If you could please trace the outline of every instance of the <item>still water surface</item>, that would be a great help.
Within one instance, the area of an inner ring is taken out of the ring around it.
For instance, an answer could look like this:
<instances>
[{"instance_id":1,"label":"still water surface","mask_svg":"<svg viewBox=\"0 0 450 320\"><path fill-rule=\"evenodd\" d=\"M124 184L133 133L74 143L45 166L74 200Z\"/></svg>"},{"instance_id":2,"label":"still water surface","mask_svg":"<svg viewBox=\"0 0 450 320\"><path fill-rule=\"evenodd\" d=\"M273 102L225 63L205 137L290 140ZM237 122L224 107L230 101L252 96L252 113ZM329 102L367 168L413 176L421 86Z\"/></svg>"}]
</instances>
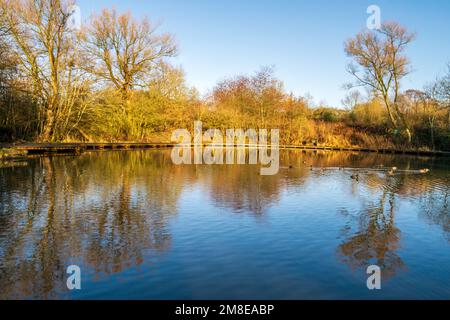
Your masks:
<instances>
[{"instance_id":1,"label":"still water surface","mask_svg":"<svg viewBox=\"0 0 450 320\"><path fill-rule=\"evenodd\" d=\"M171 163L170 150L88 153L81 156L32 159L17 166L0 168L0 299L13 299L260 299L450 299L450 159L417 158L375 154L286 151L281 153L281 169L277 176L260 176L258 166L176 166ZM366 267L373 264L382 267L382 291L369 291L366 286ZM82 269L82 290L70 292L66 286L66 268L74 263ZM399 172L392 176L380 167L398 167ZM431 168L431 173L423 174L411 171L423 168ZM359 174L359 181L349 178L355 173Z\"/></svg>"}]
</instances>

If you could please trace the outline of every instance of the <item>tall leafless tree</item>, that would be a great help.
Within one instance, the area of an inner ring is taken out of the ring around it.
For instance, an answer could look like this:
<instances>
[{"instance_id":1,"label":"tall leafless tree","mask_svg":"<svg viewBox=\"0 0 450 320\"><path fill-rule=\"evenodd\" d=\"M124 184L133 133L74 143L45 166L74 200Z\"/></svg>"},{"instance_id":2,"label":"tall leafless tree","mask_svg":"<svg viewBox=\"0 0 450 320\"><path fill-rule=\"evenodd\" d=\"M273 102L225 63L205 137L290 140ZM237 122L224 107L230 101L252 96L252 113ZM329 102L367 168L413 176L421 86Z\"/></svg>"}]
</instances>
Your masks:
<instances>
[{"instance_id":1,"label":"tall leafless tree","mask_svg":"<svg viewBox=\"0 0 450 320\"><path fill-rule=\"evenodd\" d=\"M89 72L113 85L121 94L124 101L128 101L132 90L137 87L145 87L150 77L151 72L166 58L175 56L177 52L173 37L168 34L158 34L156 26L151 25L147 18L141 21L133 18L130 13L120 14L113 10L105 10L99 15L93 16L85 34L85 54L91 63L86 66Z\"/></svg>"},{"instance_id":2,"label":"tall leafless tree","mask_svg":"<svg viewBox=\"0 0 450 320\"><path fill-rule=\"evenodd\" d=\"M358 104L362 102L362 97L361 93L357 90L352 90L354 91L349 92L342 101L342 104L346 107L350 109L354 109Z\"/></svg>"},{"instance_id":3,"label":"tall leafless tree","mask_svg":"<svg viewBox=\"0 0 450 320\"><path fill-rule=\"evenodd\" d=\"M380 29L376 31L365 31L360 33L345 43L345 50L348 56L353 58L354 62L349 65L348 70L357 80L353 86L363 86L368 87L372 90L381 95L387 110L389 117L391 123L395 129L403 131L406 135L410 143L412 139L412 131L408 124L405 116L400 109L399 104L401 80L410 72L409 61L404 52L408 44L414 40L415 35L409 32L399 24L394 22L384 23Z\"/></svg>"},{"instance_id":4,"label":"tall leafless tree","mask_svg":"<svg viewBox=\"0 0 450 320\"><path fill-rule=\"evenodd\" d=\"M72 100L71 92L75 87L76 47L76 41L68 22L72 13L71 8L73 3L69 0L0 0L0 6L7 30L8 38L18 62L20 73L29 80L32 85L30 92L41 107L41 130L40 141L51 141L55 139L55 130L61 109L68 101Z\"/></svg>"}]
</instances>

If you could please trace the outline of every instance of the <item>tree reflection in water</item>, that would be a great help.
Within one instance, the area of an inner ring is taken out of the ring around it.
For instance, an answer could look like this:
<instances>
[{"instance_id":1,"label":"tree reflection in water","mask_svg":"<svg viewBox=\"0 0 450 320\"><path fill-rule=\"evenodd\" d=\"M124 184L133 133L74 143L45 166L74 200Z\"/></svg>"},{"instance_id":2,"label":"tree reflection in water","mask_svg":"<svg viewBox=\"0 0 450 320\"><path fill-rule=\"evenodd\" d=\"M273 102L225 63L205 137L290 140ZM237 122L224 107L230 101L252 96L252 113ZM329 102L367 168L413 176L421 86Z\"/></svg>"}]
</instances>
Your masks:
<instances>
[{"instance_id":1,"label":"tree reflection in water","mask_svg":"<svg viewBox=\"0 0 450 320\"><path fill-rule=\"evenodd\" d=\"M361 197L364 208L351 214L350 224L354 228L346 229L337 251L343 261L353 268L365 268L372 263L383 267L385 276L391 276L406 267L398 253L402 233L396 225L396 204L401 199L419 200L423 208L423 217L442 228L448 237L450 233L449 203L450 181L437 176L400 174L394 177L368 170L382 163L385 167L414 168L432 164L431 160L373 154L291 151L281 153L281 169L277 176L259 176L259 167L230 165L216 166L174 166L170 158L170 150L162 151L147 151L88 153L78 157L43 158L30 160L27 166L0 168L0 298L55 298L65 291L66 267L71 264L78 264L91 269L93 274L98 277L111 275L149 262L149 257L157 257L171 248L173 235L169 224L178 213L179 202L182 194L194 186L200 187L205 197L213 206L260 218L285 198L296 197L295 193L322 174L321 168L328 168L333 179L342 179L353 186L351 197ZM361 178L359 182L352 181L341 168L360 168Z\"/></svg>"},{"instance_id":2,"label":"tree reflection in water","mask_svg":"<svg viewBox=\"0 0 450 320\"><path fill-rule=\"evenodd\" d=\"M420 199L421 201L421 206L423 209L421 215L423 217L428 221L441 227L449 242L450 240L450 180L445 180L435 184L438 188L430 192L422 194Z\"/></svg>"},{"instance_id":3,"label":"tree reflection in water","mask_svg":"<svg viewBox=\"0 0 450 320\"><path fill-rule=\"evenodd\" d=\"M370 204L363 211L358 213L358 231L353 235L348 235L344 242L339 247L339 252L345 262L353 268L359 268L364 269L371 265L378 265L382 270L384 279L391 277L396 273L398 269L406 267L396 251L399 247L401 232L395 225L395 194L385 191L380 198L378 203Z\"/></svg>"},{"instance_id":4,"label":"tree reflection in water","mask_svg":"<svg viewBox=\"0 0 450 320\"><path fill-rule=\"evenodd\" d=\"M176 204L180 191L175 180L184 178L176 175L178 168L166 165L168 156L164 153L131 152L127 153L110 153L102 157L95 155L86 155L80 158L44 158L33 161L25 168L0 171L1 200L0 205L0 233L1 247L0 271L1 297L30 297L52 298L65 289L65 268L73 262L82 262L92 268L98 273L111 274L142 263L144 251L162 252L170 246L171 236L166 227L167 218L176 214Z\"/></svg>"},{"instance_id":5,"label":"tree reflection in water","mask_svg":"<svg viewBox=\"0 0 450 320\"><path fill-rule=\"evenodd\" d=\"M353 268L359 268L364 269L371 265L378 265L382 270L384 279L388 279L394 276L398 271L406 269L406 265L396 251L400 248L401 232L395 223L396 201L399 198L421 203L422 211L421 215L425 216L432 223L440 225L448 237L450 229L450 211L448 205L450 181L433 176L417 174L399 173L392 177L386 176L381 178L380 175L374 176L369 175L363 183L372 190L377 191L382 190L376 201L365 199L366 203L363 210L351 218L357 221L357 231L349 235L351 228L344 229L344 235L345 239L338 249L343 261ZM402 165L408 169L415 166L407 162ZM370 199L374 198L372 193Z\"/></svg>"}]
</instances>

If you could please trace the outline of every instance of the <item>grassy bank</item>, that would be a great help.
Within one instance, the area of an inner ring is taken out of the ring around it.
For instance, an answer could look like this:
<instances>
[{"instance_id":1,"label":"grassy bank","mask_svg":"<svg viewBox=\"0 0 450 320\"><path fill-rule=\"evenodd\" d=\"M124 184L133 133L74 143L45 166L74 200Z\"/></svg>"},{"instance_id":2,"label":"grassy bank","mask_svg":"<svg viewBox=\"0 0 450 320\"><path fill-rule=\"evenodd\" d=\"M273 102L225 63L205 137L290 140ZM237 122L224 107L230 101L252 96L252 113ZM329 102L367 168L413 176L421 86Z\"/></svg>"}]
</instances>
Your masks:
<instances>
[{"instance_id":1,"label":"grassy bank","mask_svg":"<svg viewBox=\"0 0 450 320\"><path fill-rule=\"evenodd\" d=\"M267 130L276 129L280 129L280 145L286 145L303 146L303 145L329 147L383 149L432 151L433 147L429 143L426 134L420 134L417 132L412 143L405 143L404 139L400 136L392 134L386 127L380 126L375 128L367 126L355 125L349 125L343 121L337 122L329 122L317 120L303 119L290 126L280 121L273 121L267 125ZM97 135L91 134L87 140L76 136L64 140L61 142L72 143L78 142L83 143L119 143L123 142L152 143L164 143L171 142L172 131L169 130L164 132L147 134L142 137L131 137L111 135ZM232 121L224 123L217 123L206 119L203 123L203 130L214 129L218 129L225 135L226 130L230 128L252 128L250 121L241 125ZM434 150L445 151L450 151L450 146L448 140L448 133L437 136ZM187 121L179 126L184 128L193 135L193 124L194 118L191 122ZM257 130L257 126L252 127Z\"/></svg>"}]
</instances>

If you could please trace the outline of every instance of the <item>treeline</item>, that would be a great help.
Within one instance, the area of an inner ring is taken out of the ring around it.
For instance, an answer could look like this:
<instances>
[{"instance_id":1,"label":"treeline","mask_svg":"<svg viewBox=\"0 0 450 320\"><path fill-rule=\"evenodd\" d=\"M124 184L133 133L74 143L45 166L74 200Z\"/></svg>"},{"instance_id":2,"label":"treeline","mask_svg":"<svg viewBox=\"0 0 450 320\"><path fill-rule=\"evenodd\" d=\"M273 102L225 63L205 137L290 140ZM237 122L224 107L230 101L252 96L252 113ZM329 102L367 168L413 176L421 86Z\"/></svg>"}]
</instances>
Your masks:
<instances>
[{"instance_id":1,"label":"treeline","mask_svg":"<svg viewBox=\"0 0 450 320\"><path fill-rule=\"evenodd\" d=\"M205 128L279 128L283 144L302 144L352 145L386 147L406 146L450 150L450 65L445 75L421 90L401 90L401 80L410 70L404 51L415 36L394 22L386 24L377 32L363 32L346 42L345 50L353 62L348 70L358 80L348 88L353 88L343 102L348 108L342 109L314 105L309 98L297 96L285 90L282 81L276 78L272 68L263 67L253 75L243 75L224 80L217 84L208 96L201 98L197 91L186 84L183 70L173 65L170 60L179 53L173 35L161 33L148 19L137 20L129 13L121 13L106 9L92 17L78 29L72 23L74 3L66 0L0 0L0 141L135 141L168 140L173 129L191 128L194 120L202 120ZM354 90L355 86L365 87L366 95Z\"/></svg>"},{"instance_id":2,"label":"treeline","mask_svg":"<svg viewBox=\"0 0 450 320\"><path fill-rule=\"evenodd\" d=\"M71 22L73 3L63 0L0 0L2 63L0 71L1 95L1 126L4 138L47 141L106 139L111 140L143 139L153 132L166 131L170 126L175 126L186 110L192 109L198 100L196 93L185 85L182 71L170 65L167 59L178 54L172 35L158 33L157 28L147 20L136 20L128 13L120 14L113 10L106 10L94 16L78 31Z\"/></svg>"}]
</instances>

